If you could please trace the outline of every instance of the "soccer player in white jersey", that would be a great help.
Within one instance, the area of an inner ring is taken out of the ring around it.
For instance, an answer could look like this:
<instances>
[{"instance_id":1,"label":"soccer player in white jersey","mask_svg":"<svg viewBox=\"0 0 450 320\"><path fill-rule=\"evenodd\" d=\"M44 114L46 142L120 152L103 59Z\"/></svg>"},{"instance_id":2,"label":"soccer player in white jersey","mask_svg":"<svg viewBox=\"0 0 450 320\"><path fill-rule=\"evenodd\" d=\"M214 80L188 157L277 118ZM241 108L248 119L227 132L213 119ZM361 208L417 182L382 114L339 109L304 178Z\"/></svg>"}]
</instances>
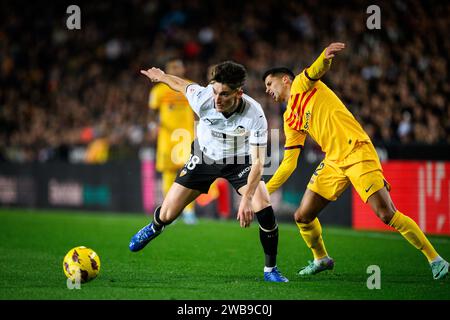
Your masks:
<instances>
[{"instance_id":1,"label":"soccer player in white jersey","mask_svg":"<svg viewBox=\"0 0 450 320\"><path fill-rule=\"evenodd\" d=\"M241 227L249 227L255 214L259 224L260 239L265 255L264 280L274 282L287 282L288 280L281 274L276 265L278 241L278 227L270 201L269 195L262 177L267 140L267 121L259 103L244 93L242 88L246 78L246 69L241 65L228 60L215 66L211 82L205 87L165 73L157 67L140 71L153 82L163 82L175 90L185 94L193 111L198 115L197 138L192 144L191 157L178 174L176 179L166 195L161 206L156 208L152 222L133 235L129 245L131 251L139 251L163 231L165 227L175 220L187 205L194 200L202 193L207 193L211 184L219 177L227 179L242 197L237 216Z\"/></svg>"}]
</instances>

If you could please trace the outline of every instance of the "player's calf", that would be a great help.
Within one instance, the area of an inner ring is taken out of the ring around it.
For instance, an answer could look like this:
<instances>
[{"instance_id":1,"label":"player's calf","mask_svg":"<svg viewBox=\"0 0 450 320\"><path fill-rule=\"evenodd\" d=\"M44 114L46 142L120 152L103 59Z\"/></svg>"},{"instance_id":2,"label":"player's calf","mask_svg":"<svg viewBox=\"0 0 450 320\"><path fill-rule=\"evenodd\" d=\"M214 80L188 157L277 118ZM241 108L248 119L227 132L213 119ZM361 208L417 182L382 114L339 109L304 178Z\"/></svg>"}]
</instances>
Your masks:
<instances>
[{"instance_id":1,"label":"player's calf","mask_svg":"<svg viewBox=\"0 0 450 320\"><path fill-rule=\"evenodd\" d=\"M270 282L288 282L289 280L281 274L276 265L277 252L278 242L278 227L272 206L269 205L265 208L255 213L259 224L260 241L264 251L265 255L264 280Z\"/></svg>"}]
</instances>

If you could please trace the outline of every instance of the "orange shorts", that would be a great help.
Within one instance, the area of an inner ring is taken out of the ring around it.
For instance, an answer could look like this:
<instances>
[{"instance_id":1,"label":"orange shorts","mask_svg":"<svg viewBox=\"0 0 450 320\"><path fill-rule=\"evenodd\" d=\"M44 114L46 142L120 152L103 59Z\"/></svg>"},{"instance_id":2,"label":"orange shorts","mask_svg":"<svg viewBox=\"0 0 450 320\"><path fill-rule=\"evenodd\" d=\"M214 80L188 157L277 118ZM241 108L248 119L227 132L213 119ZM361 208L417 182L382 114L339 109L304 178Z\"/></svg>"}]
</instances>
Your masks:
<instances>
[{"instance_id":1,"label":"orange shorts","mask_svg":"<svg viewBox=\"0 0 450 320\"><path fill-rule=\"evenodd\" d=\"M343 160L338 162L325 159L318 165L309 182L307 188L314 192L331 201L335 201L351 183L363 201L366 202L370 196L384 187L389 191L391 187L384 177L381 165L375 149L372 143L361 143L356 145L353 151Z\"/></svg>"}]
</instances>

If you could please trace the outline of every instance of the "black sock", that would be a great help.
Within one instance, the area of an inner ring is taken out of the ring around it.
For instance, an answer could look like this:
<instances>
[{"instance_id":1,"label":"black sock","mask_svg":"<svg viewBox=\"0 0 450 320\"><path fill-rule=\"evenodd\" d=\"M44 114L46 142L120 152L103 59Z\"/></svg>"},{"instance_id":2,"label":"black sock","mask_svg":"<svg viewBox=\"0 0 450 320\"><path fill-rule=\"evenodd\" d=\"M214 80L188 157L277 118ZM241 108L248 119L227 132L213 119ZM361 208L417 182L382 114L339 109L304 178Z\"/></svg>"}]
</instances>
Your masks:
<instances>
[{"instance_id":1,"label":"black sock","mask_svg":"<svg viewBox=\"0 0 450 320\"><path fill-rule=\"evenodd\" d=\"M259 223L260 227L260 239L265 255L265 267L272 267L276 266L276 262L278 241L278 228L272 206L270 206L260 211L255 213Z\"/></svg>"},{"instance_id":2,"label":"black sock","mask_svg":"<svg viewBox=\"0 0 450 320\"><path fill-rule=\"evenodd\" d=\"M155 210L153 220L154 229L157 231L162 231L166 225L168 225L171 223L166 223L160 220L160 214L161 206L158 206Z\"/></svg>"}]
</instances>

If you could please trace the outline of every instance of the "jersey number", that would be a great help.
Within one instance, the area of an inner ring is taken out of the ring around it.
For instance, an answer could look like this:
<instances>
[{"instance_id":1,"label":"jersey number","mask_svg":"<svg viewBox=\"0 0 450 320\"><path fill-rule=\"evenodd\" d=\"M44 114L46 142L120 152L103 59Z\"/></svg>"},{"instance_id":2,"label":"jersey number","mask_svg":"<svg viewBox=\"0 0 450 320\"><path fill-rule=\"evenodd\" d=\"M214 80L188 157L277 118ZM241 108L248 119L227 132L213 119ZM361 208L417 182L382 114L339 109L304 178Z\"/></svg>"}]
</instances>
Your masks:
<instances>
[{"instance_id":1,"label":"jersey number","mask_svg":"<svg viewBox=\"0 0 450 320\"><path fill-rule=\"evenodd\" d=\"M193 170L200 161L200 158L196 155L191 155L189 160L186 165L187 169L189 170Z\"/></svg>"}]
</instances>

